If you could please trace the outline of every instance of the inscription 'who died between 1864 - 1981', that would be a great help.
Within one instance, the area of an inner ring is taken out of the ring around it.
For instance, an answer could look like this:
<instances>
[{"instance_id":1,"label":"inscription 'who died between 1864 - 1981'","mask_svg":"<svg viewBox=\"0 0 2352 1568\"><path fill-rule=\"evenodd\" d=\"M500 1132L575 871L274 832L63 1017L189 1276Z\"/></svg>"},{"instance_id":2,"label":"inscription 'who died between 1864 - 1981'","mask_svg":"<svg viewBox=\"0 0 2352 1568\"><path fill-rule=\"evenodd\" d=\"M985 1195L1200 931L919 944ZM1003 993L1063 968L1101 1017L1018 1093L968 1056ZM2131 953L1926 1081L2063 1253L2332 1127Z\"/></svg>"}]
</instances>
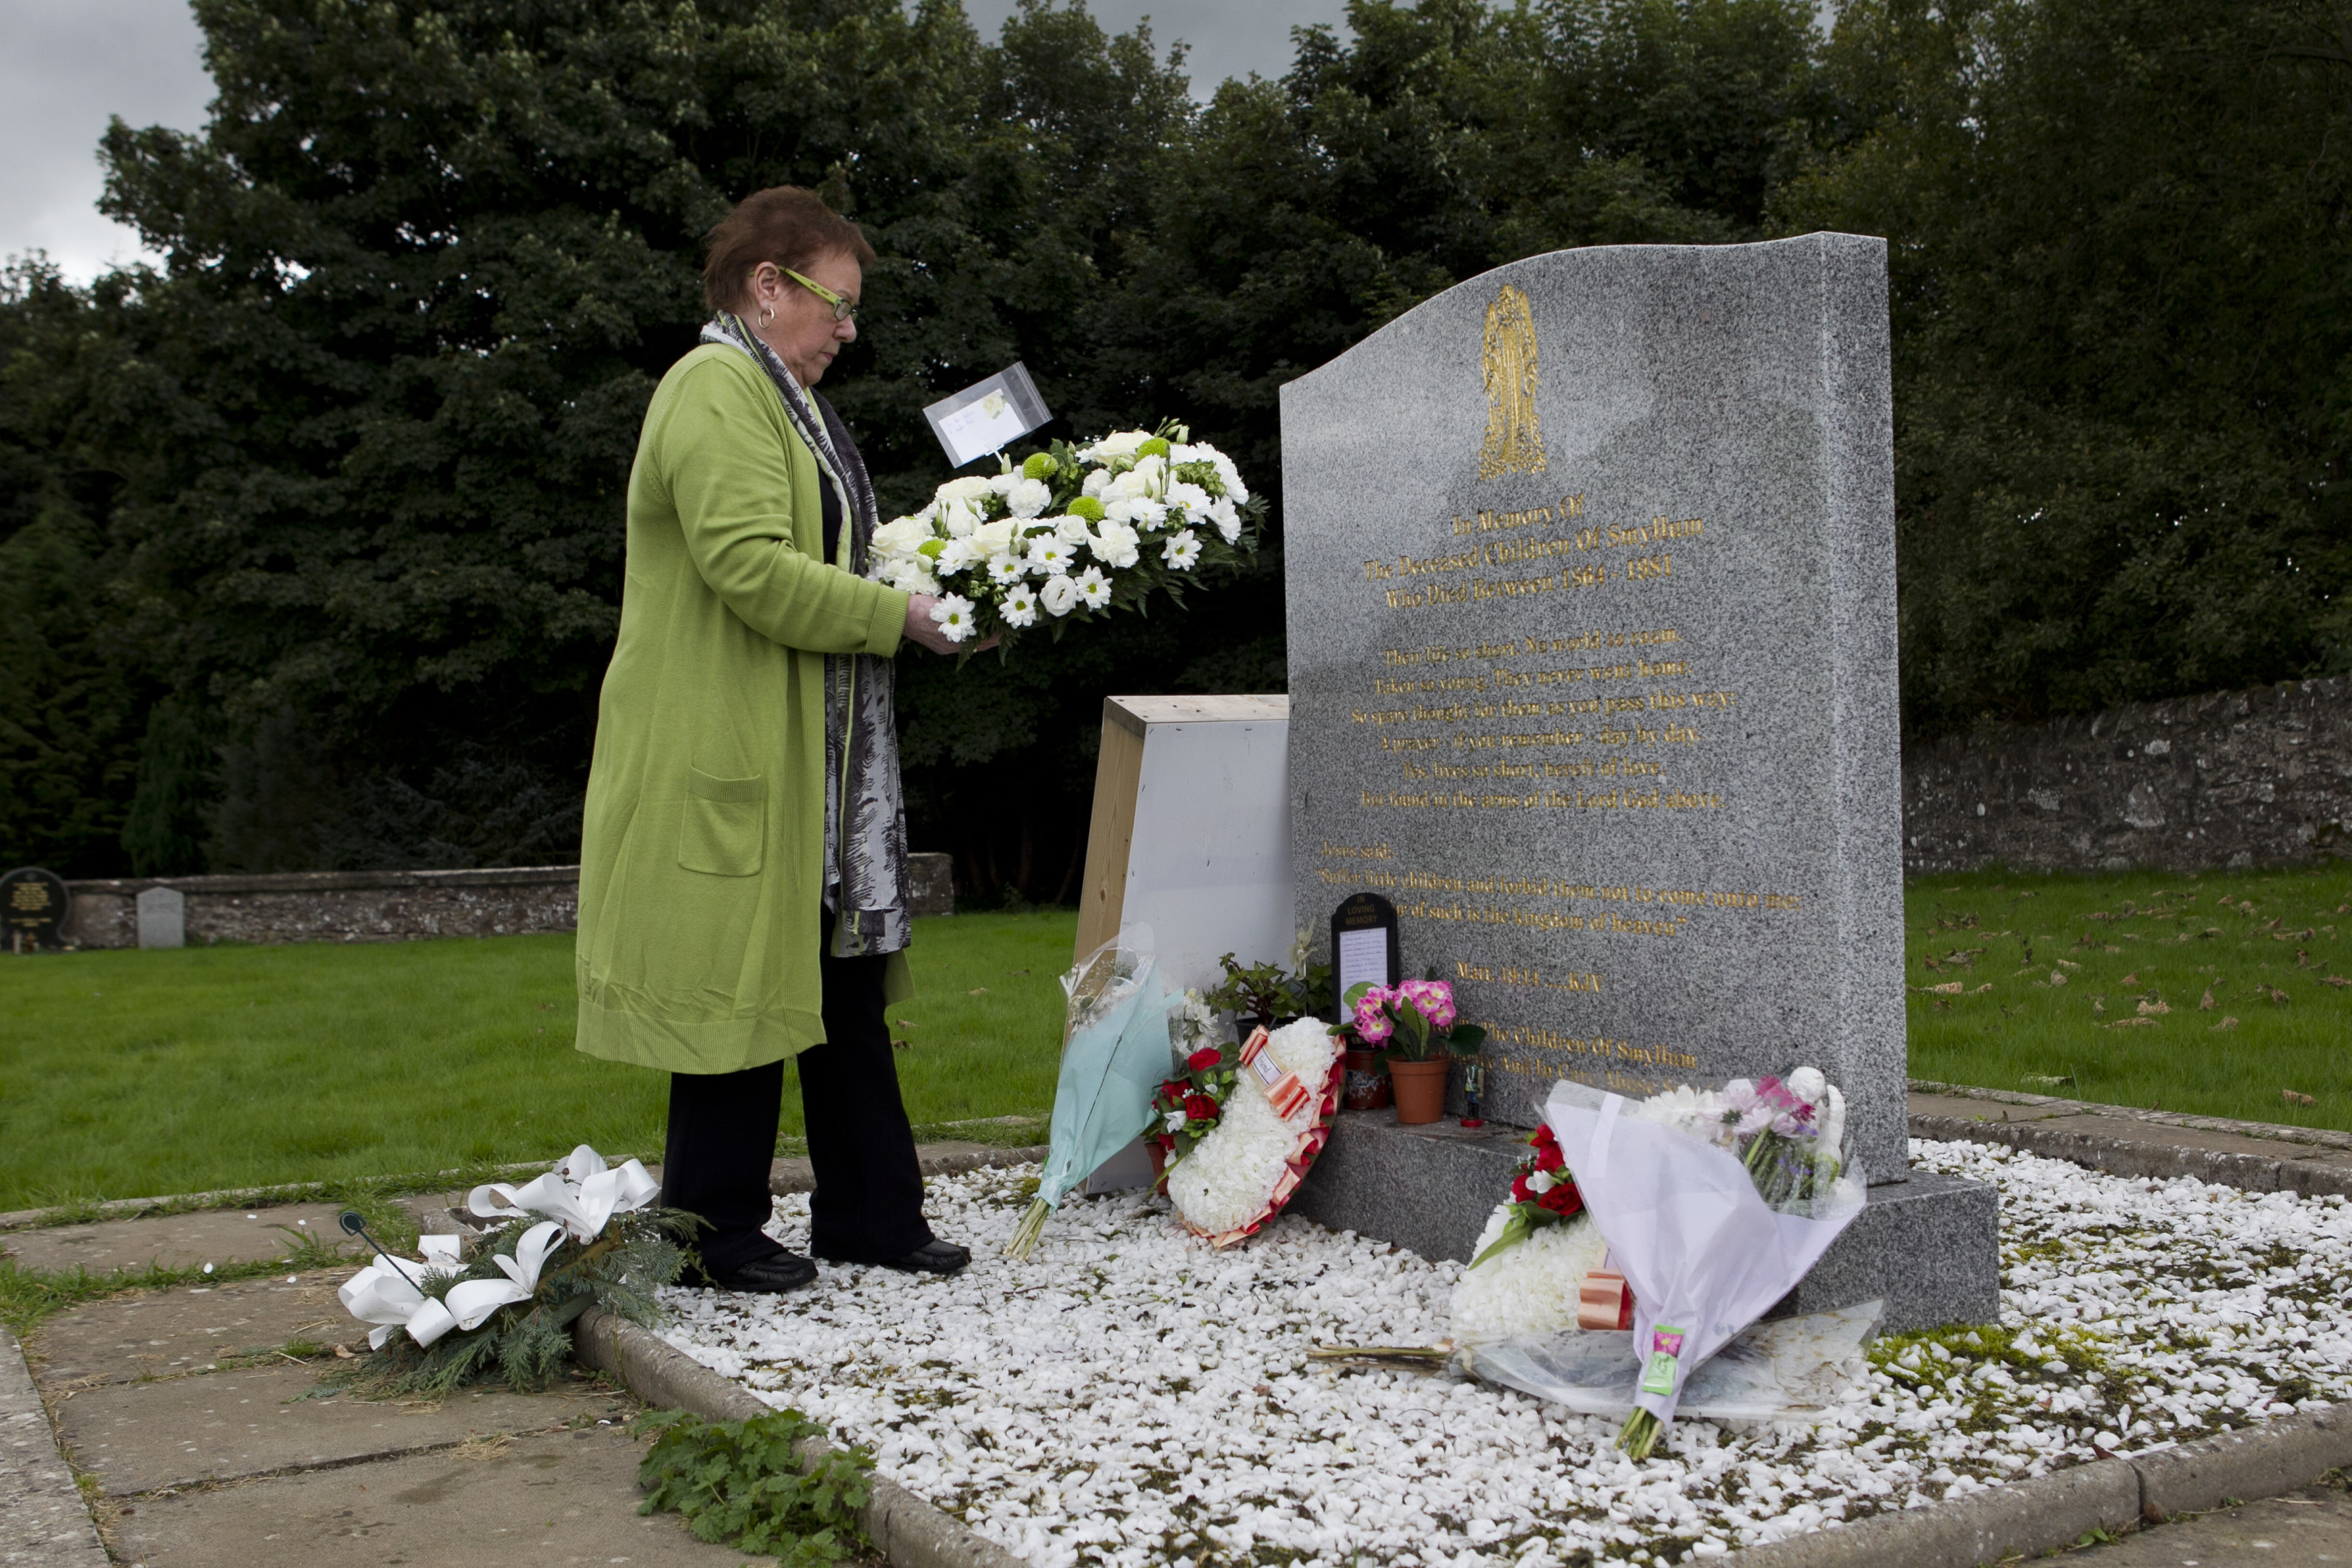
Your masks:
<instances>
[{"instance_id":1,"label":"inscription 'who died between 1864 - 1981'","mask_svg":"<svg viewBox=\"0 0 2352 1568\"><path fill-rule=\"evenodd\" d=\"M1488 1115L1530 1125L1551 1081L1565 1075L1630 1094L1817 1064L1847 1091L1854 1148L1875 1182L1905 1174L1898 719L1885 246L1878 239L1828 234L1749 246L1600 247L1533 258L1458 285L1282 392L1294 870L1298 920L1312 924L1357 889L1394 900L1408 973L1434 965L1488 1033Z\"/></svg>"}]
</instances>

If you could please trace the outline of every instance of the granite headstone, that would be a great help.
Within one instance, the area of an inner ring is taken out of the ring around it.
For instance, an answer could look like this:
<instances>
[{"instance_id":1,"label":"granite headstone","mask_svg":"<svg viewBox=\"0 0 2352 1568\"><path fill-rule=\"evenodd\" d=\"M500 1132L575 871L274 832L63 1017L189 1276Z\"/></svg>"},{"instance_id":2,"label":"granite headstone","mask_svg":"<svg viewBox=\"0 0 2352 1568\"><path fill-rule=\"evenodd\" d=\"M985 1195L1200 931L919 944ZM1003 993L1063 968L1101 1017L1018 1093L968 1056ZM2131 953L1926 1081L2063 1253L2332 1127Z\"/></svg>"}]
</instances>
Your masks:
<instances>
[{"instance_id":1,"label":"granite headstone","mask_svg":"<svg viewBox=\"0 0 2352 1568\"><path fill-rule=\"evenodd\" d=\"M1486 1116L1525 1127L1561 1076L1633 1095L1815 1064L1848 1095L1850 1143L1875 1185L1906 1179L1897 685L1889 371L1884 241L1819 233L1756 246L1588 247L1517 261L1438 295L1282 392L1294 879L1302 918L1350 889L1379 889L1398 904L1407 972L1435 964L1487 1036ZM1937 1246L1967 1253L1941 1303L1894 1314L1990 1315L1995 1287L1990 1193L1936 1180L1908 1195L1949 1197ZM1362 1152L1317 1168L1327 1194ZM1869 1290L1879 1267L1866 1260L1837 1276Z\"/></svg>"}]
</instances>

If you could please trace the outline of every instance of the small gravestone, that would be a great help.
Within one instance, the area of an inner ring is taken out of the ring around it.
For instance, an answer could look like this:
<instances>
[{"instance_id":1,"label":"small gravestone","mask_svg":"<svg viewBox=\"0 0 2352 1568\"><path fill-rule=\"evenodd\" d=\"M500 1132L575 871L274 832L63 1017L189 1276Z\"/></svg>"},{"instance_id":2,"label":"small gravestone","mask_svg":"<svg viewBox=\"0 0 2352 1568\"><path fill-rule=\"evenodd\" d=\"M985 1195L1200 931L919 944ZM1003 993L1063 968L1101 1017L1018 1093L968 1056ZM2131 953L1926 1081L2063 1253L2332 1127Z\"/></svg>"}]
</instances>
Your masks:
<instances>
[{"instance_id":1,"label":"small gravestone","mask_svg":"<svg viewBox=\"0 0 2352 1568\"><path fill-rule=\"evenodd\" d=\"M40 946L56 947L61 944L61 931L71 907L71 895L64 881L49 870L36 867L24 867L0 877L0 927L5 927L6 945L11 952L23 952Z\"/></svg>"},{"instance_id":2,"label":"small gravestone","mask_svg":"<svg viewBox=\"0 0 2352 1568\"><path fill-rule=\"evenodd\" d=\"M1360 891L1344 900L1333 912L1330 922L1334 973L1334 998L1346 1016L1346 996L1360 983L1384 987L1395 985L1402 976L1397 911L1392 902L1379 894Z\"/></svg>"},{"instance_id":3,"label":"small gravestone","mask_svg":"<svg viewBox=\"0 0 2352 1568\"><path fill-rule=\"evenodd\" d=\"M168 887L154 887L142 890L137 897L138 945L143 949L183 947L185 943L185 900L183 892Z\"/></svg>"}]
</instances>

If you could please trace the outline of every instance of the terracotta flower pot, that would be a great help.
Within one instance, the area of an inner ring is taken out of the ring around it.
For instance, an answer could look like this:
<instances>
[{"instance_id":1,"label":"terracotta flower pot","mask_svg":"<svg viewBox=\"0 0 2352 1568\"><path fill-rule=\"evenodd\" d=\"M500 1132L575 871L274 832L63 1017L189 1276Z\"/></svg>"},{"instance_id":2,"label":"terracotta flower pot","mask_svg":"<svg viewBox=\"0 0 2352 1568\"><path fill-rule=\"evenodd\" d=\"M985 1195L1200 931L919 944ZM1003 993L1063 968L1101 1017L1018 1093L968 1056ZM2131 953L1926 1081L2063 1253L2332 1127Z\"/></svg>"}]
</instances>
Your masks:
<instances>
[{"instance_id":1,"label":"terracotta flower pot","mask_svg":"<svg viewBox=\"0 0 2352 1568\"><path fill-rule=\"evenodd\" d=\"M1391 1059L1389 1065L1399 1123L1406 1125L1434 1123L1443 1116L1449 1063L1444 1056L1420 1062Z\"/></svg>"},{"instance_id":2,"label":"terracotta flower pot","mask_svg":"<svg viewBox=\"0 0 2352 1568\"><path fill-rule=\"evenodd\" d=\"M1344 1053L1344 1109L1351 1110L1373 1110L1387 1108L1391 1102L1390 1081L1376 1069L1373 1052L1351 1050Z\"/></svg>"}]
</instances>

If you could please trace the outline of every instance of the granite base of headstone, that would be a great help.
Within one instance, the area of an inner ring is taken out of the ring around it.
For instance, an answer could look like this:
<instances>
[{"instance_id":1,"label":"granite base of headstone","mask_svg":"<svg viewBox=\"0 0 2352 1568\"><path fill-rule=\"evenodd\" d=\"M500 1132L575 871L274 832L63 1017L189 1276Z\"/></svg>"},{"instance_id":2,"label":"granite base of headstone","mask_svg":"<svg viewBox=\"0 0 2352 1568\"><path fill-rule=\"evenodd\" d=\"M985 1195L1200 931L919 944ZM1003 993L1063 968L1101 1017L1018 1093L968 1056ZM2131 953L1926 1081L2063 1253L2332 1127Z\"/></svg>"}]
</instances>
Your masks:
<instances>
[{"instance_id":1,"label":"granite base of headstone","mask_svg":"<svg viewBox=\"0 0 2352 1568\"><path fill-rule=\"evenodd\" d=\"M142 949L176 949L185 945L185 897L179 889L157 886L142 890L135 900L139 946Z\"/></svg>"},{"instance_id":2,"label":"granite base of headstone","mask_svg":"<svg viewBox=\"0 0 2352 1568\"><path fill-rule=\"evenodd\" d=\"M1288 1211L1328 1226L1388 1241L1433 1260L1468 1261L1475 1240L1527 1152L1522 1131L1492 1126L1466 1130L1450 1120L1432 1126L1400 1126L1392 1110L1341 1113L1325 1149L1288 1205ZM1980 1323L1999 1321L1998 1210L1994 1190L1983 1184L1915 1170L1902 1182L1871 1186L1866 1207L1801 1284L1769 1316L1835 1310L1874 1300L1885 1302L1882 1331L1902 1332L1957 1322ZM1971 1267L1990 1258L1997 1268Z\"/></svg>"},{"instance_id":3,"label":"granite base of headstone","mask_svg":"<svg viewBox=\"0 0 2352 1568\"><path fill-rule=\"evenodd\" d=\"M1886 1300L1890 1327L1996 1316L1999 1260L1991 1191L1908 1168L1891 413L1885 242L1821 234L1751 246L1586 247L1518 261L1437 295L1281 392L1295 915L1308 925L1354 892L1379 892L1396 905L1404 973L1449 979L1465 1021L1486 1027L1484 1113L1500 1128L1533 1126L1552 1083L1564 1078L1630 1096L1817 1066L1848 1098L1848 1147L1873 1183L1872 1205L1795 1297L1807 1308ZM1510 1132L1474 1140L1362 1113L1344 1116L1293 1210L1438 1257L1464 1258L1519 1154Z\"/></svg>"}]
</instances>

